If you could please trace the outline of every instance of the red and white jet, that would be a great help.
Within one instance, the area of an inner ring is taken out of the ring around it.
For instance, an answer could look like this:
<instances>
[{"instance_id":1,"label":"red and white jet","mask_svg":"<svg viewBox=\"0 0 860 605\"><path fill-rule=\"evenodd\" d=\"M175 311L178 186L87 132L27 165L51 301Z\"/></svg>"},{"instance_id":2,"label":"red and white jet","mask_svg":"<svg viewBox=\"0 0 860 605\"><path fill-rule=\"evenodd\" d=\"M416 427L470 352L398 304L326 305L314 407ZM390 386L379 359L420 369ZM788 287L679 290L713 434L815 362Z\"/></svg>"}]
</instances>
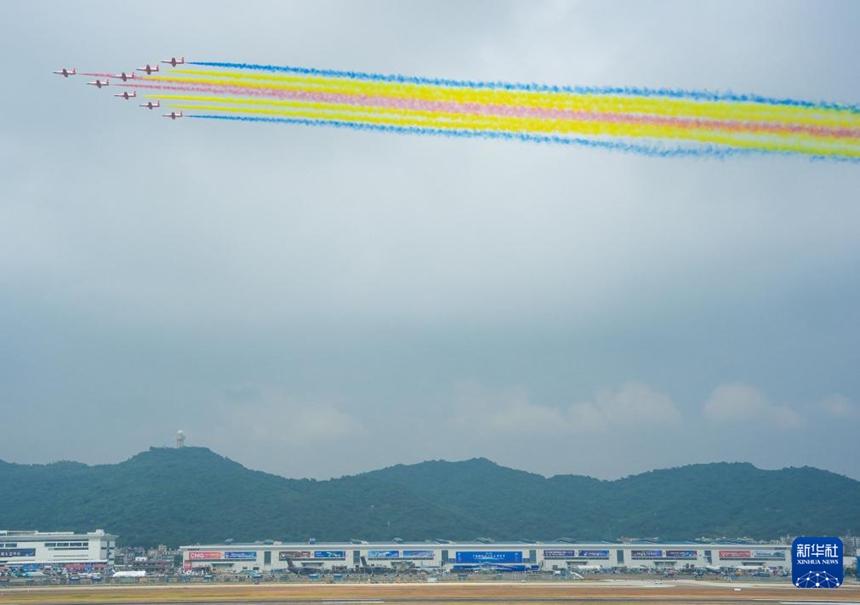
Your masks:
<instances>
[{"instance_id":1,"label":"red and white jet","mask_svg":"<svg viewBox=\"0 0 860 605\"><path fill-rule=\"evenodd\" d=\"M173 111L168 114L163 114L163 117L166 117L171 119L174 120L178 118L182 118L184 113L180 110L178 113L174 111Z\"/></svg>"},{"instance_id":2,"label":"red and white jet","mask_svg":"<svg viewBox=\"0 0 860 605\"><path fill-rule=\"evenodd\" d=\"M125 82L130 79L134 79L135 76L133 72L129 74L125 73L127 72L123 72L120 74L114 75L115 78L120 79L124 82Z\"/></svg>"},{"instance_id":3,"label":"red and white jet","mask_svg":"<svg viewBox=\"0 0 860 605\"><path fill-rule=\"evenodd\" d=\"M109 86L109 79L106 78L104 82L98 79L92 82L87 82L88 85L92 85L101 88L105 86Z\"/></svg>"},{"instance_id":4,"label":"red and white jet","mask_svg":"<svg viewBox=\"0 0 860 605\"><path fill-rule=\"evenodd\" d=\"M162 60L161 62L166 64L170 64L172 67L176 67L176 66L181 64L185 64L185 61L184 56L179 59L177 59L174 57L168 60Z\"/></svg>"},{"instance_id":5,"label":"red and white jet","mask_svg":"<svg viewBox=\"0 0 860 605\"><path fill-rule=\"evenodd\" d=\"M152 110L152 109L160 107L160 101L155 101L154 103L151 101L146 102L148 103L140 104L139 107L146 108Z\"/></svg>"},{"instance_id":6,"label":"red and white jet","mask_svg":"<svg viewBox=\"0 0 860 605\"><path fill-rule=\"evenodd\" d=\"M138 71L142 71L147 73L147 75L150 75L154 72L158 72L159 70L159 66L157 63L154 67L149 64L145 65L147 66L141 68L137 68Z\"/></svg>"},{"instance_id":7,"label":"red and white jet","mask_svg":"<svg viewBox=\"0 0 860 605\"><path fill-rule=\"evenodd\" d=\"M66 70L68 69L64 68L61 70L52 72L55 74L61 75L67 78L71 75L76 75L76 71L74 67L70 70Z\"/></svg>"},{"instance_id":8,"label":"red and white jet","mask_svg":"<svg viewBox=\"0 0 860 605\"><path fill-rule=\"evenodd\" d=\"M137 96L136 91L132 91L130 94L128 91L124 91L123 93L114 95L115 97L119 97L128 100Z\"/></svg>"}]
</instances>

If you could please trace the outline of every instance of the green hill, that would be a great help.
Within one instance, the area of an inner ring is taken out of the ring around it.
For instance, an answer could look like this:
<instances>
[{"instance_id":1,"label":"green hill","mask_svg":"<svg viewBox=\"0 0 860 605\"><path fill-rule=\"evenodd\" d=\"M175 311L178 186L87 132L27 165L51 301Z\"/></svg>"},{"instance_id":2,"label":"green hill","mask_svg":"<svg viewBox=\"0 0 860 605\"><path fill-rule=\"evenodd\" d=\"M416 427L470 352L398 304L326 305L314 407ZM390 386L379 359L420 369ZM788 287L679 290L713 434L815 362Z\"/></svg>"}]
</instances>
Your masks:
<instances>
[{"instance_id":1,"label":"green hill","mask_svg":"<svg viewBox=\"0 0 860 605\"><path fill-rule=\"evenodd\" d=\"M364 474L325 481L289 479L248 469L203 447L175 449L153 448L119 464L91 466L67 461L38 466L0 462L3 505L0 509L0 528L89 531L98 527L120 535L120 545L186 544L269 539L301 542L313 537L320 541L405 539L420 541L433 539L470 540L483 536L499 540L554 540L563 537L582 540L615 540L622 536L655 537L666 540L712 537L771 539L784 535L841 535L860 532L860 482L818 469L797 467L768 472L743 463L702 464L650 472L613 481L570 475L548 478L499 466L483 458L459 462L431 461L409 466L400 465Z\"/></svg>"}]
</instances>

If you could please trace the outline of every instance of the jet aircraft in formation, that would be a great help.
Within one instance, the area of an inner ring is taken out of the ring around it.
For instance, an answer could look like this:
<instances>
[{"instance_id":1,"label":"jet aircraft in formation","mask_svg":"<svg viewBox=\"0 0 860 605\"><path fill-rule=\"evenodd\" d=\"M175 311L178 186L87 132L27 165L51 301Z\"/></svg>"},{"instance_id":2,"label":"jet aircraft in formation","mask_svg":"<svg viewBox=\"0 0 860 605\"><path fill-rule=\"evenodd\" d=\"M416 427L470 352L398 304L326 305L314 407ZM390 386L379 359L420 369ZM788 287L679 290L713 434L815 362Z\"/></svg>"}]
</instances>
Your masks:
<instances>
[{"instance_id":1,"label":"jet aircraft in formation","mask_svg":"<svg viewBox=\"0 0 860 605\"><path fill-rule=\"evenodd\" d=\"M137 68L138 71L142 71L146 73L147 75L151 75L154 72L158 72L159 70L159 66L157 63L154 67L147 63L145 67L141 67Z\"/></svg>"},{"instance_id":2,"label":"jet aircraft in formation","mask_svg":"<svg viewBox=\"0 0 860 605\"><path fill-rule=\"evenodd\" d=\"M143 72L148 76L160 71L159 62L149 63L130 72L121 72L117 74L103 73L86 73L82 75L95 76L96 80L85 83L99 88L110 86L110 79L114 78L122 81L130 88L136 88L136 84L132 82L136 79L145 78L144 76L136 76L135 71ZM175 67L186 63L184 56L178 58L174 56L169 59L163 60L160 62ZM112 96L127 100L138 97L137 90L130 90ZM151 110L162 106L159 100L149 101L138 105L139 107ZM76 74L76 69L63 69L52 72L66 78ZM184 117L183 110L162 114L166 118L173 120Z\"/></svg>"}]
</instances>

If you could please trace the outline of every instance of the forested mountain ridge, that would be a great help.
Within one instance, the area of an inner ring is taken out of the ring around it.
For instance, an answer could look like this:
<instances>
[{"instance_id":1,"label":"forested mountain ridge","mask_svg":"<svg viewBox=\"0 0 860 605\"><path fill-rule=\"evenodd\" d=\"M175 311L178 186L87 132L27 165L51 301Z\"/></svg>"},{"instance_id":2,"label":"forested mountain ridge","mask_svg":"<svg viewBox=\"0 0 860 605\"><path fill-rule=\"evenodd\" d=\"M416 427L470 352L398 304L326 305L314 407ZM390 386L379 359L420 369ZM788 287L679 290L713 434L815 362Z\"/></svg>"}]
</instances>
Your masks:
<instances>
[{"instance_id":1,"label":"forested mountain ridge","mask_svg":"<svg viewBox=\"0 0 860 605\"><path fill-rule=\"evenodd\" d=\"M676 540L709 537L773 539L786 535L842 535L860 532L860 481L809 467L766 471L745 463L702 464L653 471L612 481L572 475L546 477L500 466L482 458L458 462L433 461L394 467L325 481L290 479L249 469L206 448L153 448L118 464L90 466L73 461L31 466L0 461L0 529L91 531L98 527L120 536L120 544L148 546L162 543L170 545L269 539L291 541L391 540L396 537L412 542L436 539L467 540L488 536L495 540L615 540L622 536Z\"/></svg>"}]
</instances>

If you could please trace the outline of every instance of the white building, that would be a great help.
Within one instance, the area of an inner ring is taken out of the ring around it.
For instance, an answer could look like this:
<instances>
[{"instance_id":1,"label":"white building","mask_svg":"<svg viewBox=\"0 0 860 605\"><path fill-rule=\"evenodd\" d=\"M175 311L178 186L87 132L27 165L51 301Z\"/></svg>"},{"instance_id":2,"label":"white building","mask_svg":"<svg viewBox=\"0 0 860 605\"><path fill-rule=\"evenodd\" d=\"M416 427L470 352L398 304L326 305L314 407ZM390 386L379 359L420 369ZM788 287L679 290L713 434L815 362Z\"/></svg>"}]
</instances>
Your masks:
<instances>
[{"instance_id":1,"label":"white building","mask_svg":"<svg viewBox=\"0 0 860 605\"><path fill-rule=\"evenodd\" d=\"M264 543L181 546L185 570L205 569L215 571L290 571L301 573L371 570L389 571L398 569L464 571L608 571L614 568L644 568L655 571L694 569L716 571L723 569L756 570L760 569L789 570L791 563L791 545L668 543L498 543L468 542L371 543L359 542L318 544L314 543L285 543L268 541Z\"/></svg>"},{"instance_id":2,"label":"white building","mask_svg":"<svg viewBox=\"0 0 860 605\"><path fill-rule=\"evenodd\" d=\"M93 533L23 531L0 530L0 566L15 567L45 567L43 566L78 568L107 566L112 564L117 536L106 533L99 528Z\"/></svg>"}]
</instances>

